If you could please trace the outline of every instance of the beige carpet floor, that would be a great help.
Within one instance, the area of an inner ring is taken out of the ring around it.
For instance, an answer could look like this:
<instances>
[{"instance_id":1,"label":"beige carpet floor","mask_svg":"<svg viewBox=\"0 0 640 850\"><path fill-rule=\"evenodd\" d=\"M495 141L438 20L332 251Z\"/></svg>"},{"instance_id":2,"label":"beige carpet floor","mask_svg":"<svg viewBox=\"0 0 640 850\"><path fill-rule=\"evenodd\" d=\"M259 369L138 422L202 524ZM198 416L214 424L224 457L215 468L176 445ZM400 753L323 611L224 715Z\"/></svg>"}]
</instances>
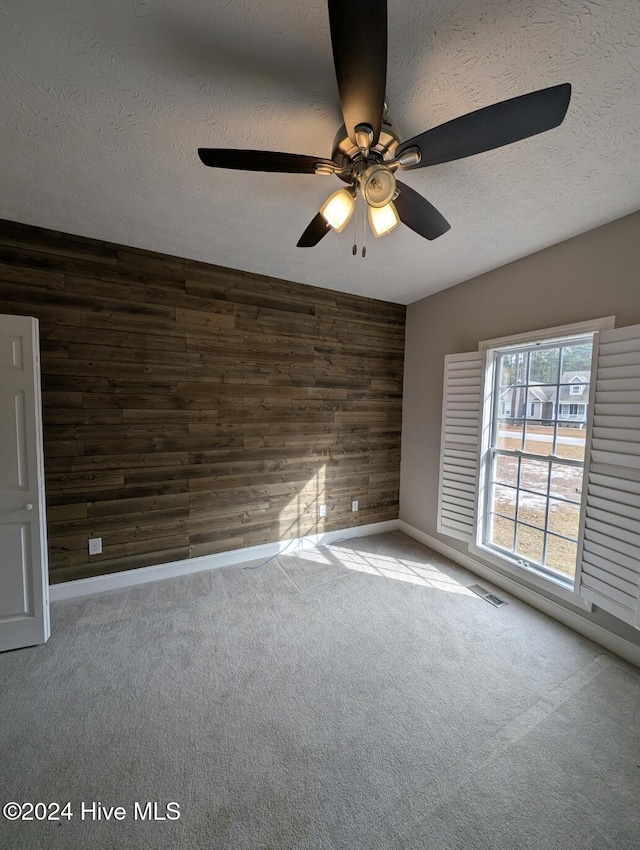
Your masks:
<instances>
[{"instance_id":1,"label":"beige carpet floor","mask_svg":"<svg viewBox=\"0 0 640 850\"><path fill-rule=\"evenodd\" d=\"M510 604L497 610L467 589L479 579L396 531L280 558L258 568L232 567L54 604L52 638L46 646L0 654L0 795L2 801L70 803L70 820L12 822L0 817L0 847L15 850L110 848L264 850L636 850L640 845L640 671L502 592ZM157 802L160 815L171 801L179 804L179 820L136 820L136 803ZM124 820L95 819L82 804L124 808Z\"/></svg>"}]
</instances>

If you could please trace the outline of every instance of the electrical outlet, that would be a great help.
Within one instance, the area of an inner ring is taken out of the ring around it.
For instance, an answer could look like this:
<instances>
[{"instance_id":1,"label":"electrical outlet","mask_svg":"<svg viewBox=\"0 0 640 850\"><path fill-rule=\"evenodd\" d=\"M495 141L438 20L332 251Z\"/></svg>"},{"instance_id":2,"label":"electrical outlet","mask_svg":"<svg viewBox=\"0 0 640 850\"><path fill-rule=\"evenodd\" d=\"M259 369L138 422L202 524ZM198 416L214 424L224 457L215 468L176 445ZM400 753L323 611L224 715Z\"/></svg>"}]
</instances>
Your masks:
<instances>
[{"instance_id":1,"label":"electrical outlet","mask_svg":"<svg viewBox=\"0 0 640 850\"><path fill-rule=\"evenodd\" d=\"M323 505L319 505L319 517L322 518L326 517L327 508L326 504L321 504Z\"/></svg>"},{"instance_id":2,"label":"electrical outlet","mask_svg":"<svg viewBox=\"0 0 640 850\"><path fill-rule=\"evenodd\" d=\"M92 538L88 540L89 550L89 555L97 555L102 554L102 538Z\"/></svg>"},{"instance_id":3,"label":"electrical outlet","mask_svg":"<svg viewBox=\"0 0 640 850\"><path fill-rule=\"evenodd\" d=\"M358 500L353 500L351 504L351 508L352 512L357 512L359 509L359 504Z\"/></svg>"}]
</instances>

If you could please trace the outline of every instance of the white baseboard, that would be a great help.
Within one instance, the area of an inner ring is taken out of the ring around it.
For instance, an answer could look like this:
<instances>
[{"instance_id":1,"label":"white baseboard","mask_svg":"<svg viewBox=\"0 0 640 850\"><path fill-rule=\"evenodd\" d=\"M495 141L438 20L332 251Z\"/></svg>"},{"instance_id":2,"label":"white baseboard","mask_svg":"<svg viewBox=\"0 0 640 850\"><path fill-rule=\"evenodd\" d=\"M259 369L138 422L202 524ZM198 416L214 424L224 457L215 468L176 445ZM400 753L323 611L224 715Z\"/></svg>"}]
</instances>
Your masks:
<instances>
[{"instance_id":1,"label":"white baseboard","mask_svg":"<svg viewBox=\"0 0 640 850\"><path fill-rule=\"evenodd\" d=\"M145 583L256 560L271 558L287 550L288 554L345 539L368 536L396 530L398 526L398 520L391 520L296 538L228 551L216 554L114 573L52 585L49 589L50 601L54 602L132 586Z\"/></svg>"},{"instance_id":2,"label":"white baseboard","mask_svg":"<svg viewBox=\"0 0 640 850\"><path fill-rule=\"evenodd\" d=\"M551 617L636 666L640 667L640 647L596 624L585 617L542 595L482 563L403 521L398 521L397 529L462 566Z\"/></svg>"}]
</instances>

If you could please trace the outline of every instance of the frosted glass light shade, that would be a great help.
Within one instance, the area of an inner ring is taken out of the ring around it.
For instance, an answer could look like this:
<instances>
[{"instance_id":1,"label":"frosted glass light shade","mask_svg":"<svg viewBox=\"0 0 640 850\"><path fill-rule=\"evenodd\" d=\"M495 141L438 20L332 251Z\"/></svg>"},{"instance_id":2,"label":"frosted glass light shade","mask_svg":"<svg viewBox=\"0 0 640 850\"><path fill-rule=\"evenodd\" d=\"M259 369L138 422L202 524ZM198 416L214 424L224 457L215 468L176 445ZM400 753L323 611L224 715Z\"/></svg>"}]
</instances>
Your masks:
<instances>
[{"instance_id":1,"label":"frosted glass light shade","mask_svg":"<svg viewBox=\"0 0 640 850\"><path fill-rule=\"evenodd\" d=\"M385 235L395 228L400 222L394 203L390 202L382 207L373 207L369 206L368 211L369 221L373 232L376 237Z\"/></svg>"},{"instance_id":2,"label":"frosted glass light shade","mask_svg":"<svg viewBox=\"0 0 640 850\"><path fill-rule=\"evenodd\" d=\"M352 216L355 206L355 199L347 189L340 189L331 195L323 205L320 210L321 215L332 228L338 232L343 230Z\"/></svg>"}]
</instances>

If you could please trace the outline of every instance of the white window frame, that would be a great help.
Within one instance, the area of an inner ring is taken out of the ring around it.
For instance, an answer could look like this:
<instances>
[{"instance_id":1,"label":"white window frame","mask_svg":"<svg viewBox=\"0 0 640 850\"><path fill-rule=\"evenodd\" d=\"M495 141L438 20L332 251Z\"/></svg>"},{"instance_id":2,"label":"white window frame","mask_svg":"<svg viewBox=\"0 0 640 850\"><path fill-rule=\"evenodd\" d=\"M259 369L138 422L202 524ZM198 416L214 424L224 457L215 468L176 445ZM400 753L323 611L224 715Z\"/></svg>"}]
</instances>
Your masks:
<instances>
[{"instance_id":1,"label":"white window frame","mask_svg":"<svg viewBox=\"0 0 640 850\"><path fill-rule=\"evenodd\" d=\"M573 382L570 389L570 394L575 395L579 395L581 394L583 390L583 386L581 383L577 383Z\"/></svg>"},{"instance_id":2,"label":"white window frame","mask_svg":"<svg viewBox=\"0 0 640 850\"><path fill-rule=\"evenodd\" d=\"M468 544L470 552L516 577L583 608L591 610L591 604L580 597L575 588L579 587L579 571L582 558L582 543L584 535L584 520L586 493L586 486L583 486L581 505L581 518L578 536L578 548L575 580L572 587L560 575L556 578L520 564L516 555L512 558L500 555L483 544L487 498L486 491L488 484L488 443L490 430L487 426L492 420L494 405L494 377L496 356L494 350L529 345L537 342L545 344L565 341L569 339L594 333L592 365L592 374L595 375L599 331L615 328L615 316L608 316L600 319L560 326L522 334L481 341L478 348L486 353L482 395L481 422L480 429L482 436L479 447L478 460L478 478L476 496L476 538ZM595 380L591 380L589 393L586 441L590 444L595 392Z\"/></svg>"},{"instance_id":3,"label":"white window frame","mask_svg":"<svg viewBox=\"0 0 640 850\"><path fill-rule=\"evenodd\" d=\"M547 330L484 342L485 348L532 347L531 338L556 344L594 333L589 406L592 417L587 426L585 468L575 583L572 592L519 566L513 570L505 558L495 559L484 550L472 550L477 536L477 503L483 498L479 461L482 451L481 432L491 420L482 412L487 402L483 396L485 372L492 355L485 350L445 355L444 372L437 533L462 540L479 562L498 567L505 577L548 595L588 609L594 605L640 631L640 398L640 324L615 328L613 317Z\"/></svg>"}]
</instances>

